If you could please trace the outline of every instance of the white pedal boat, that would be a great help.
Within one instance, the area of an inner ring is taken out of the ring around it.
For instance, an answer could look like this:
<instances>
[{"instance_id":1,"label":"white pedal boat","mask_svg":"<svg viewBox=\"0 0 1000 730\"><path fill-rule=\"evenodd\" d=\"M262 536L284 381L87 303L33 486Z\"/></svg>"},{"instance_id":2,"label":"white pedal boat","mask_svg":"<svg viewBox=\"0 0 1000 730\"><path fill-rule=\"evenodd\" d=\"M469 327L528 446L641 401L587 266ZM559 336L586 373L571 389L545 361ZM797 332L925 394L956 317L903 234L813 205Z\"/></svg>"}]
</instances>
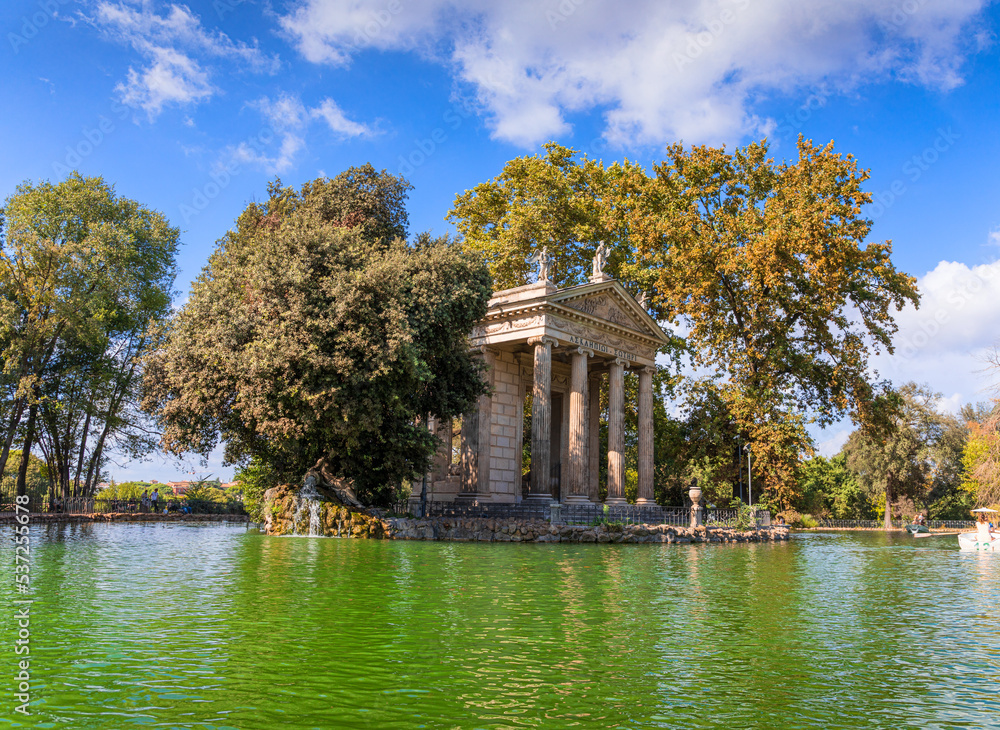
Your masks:
<instances>
[{"instance_id":1,"label":"white pedal boat","mask_svg":"<svg viewBox=\"0 0 1000 730\"><path fill-rule=\"evenodd\" d=\"M979 536L977 532L963 533L958 535L959 546L961 551L1000 552L1000 536L996 533L992 533L993 539L989 542L984 542L979 540Z\"/></svg>"},{"instance_id":2,"label":"white pedal boat","mask_svg":"<svg viewBox=\"0 0 1000 730\"><path fill-rule=\"evenodd\" d=\"M996 552L1000 552L1000 534L994 531L985 532L981 534L978 529L976 532L962 533L958 535L959 546L961 551ZM973 513L997 513L997 511L989 508L978 508L973 510ZM990 539L985 539L987 534ZM981 525L985 529L985 523Z\"/></svg>"}]
</instances>

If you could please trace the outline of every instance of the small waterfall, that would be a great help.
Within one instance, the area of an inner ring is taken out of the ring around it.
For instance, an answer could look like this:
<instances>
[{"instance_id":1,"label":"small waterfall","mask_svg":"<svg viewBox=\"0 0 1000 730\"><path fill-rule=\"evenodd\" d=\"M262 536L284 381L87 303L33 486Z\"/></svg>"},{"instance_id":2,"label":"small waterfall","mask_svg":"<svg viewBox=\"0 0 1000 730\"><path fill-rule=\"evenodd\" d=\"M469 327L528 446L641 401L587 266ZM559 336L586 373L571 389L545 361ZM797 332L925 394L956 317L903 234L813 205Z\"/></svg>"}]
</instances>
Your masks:
<instances>
[{"instance_id":1,"label":"small waterfall","mask_svg":"<svg viewBox=\"0 0 1000 730\"><path fill-rule=\"evenodd\" d=\"M293 521L294 534L300 534L297 527L308 509L309 525L307 536L320 536L321 532L320 516L322 507L319 494L312 480L308 480L298 495L297 506Z\"/></svg>"},{"instance_id":2,"label":"small waterfall","mask_svg":"<svg viewBox=\"0 0 1000 730\"><path fill-rule=\"evenodd\" d=\"M316 536L320 535L320 519L321 503L317 500L309 500L309 507L310 516L309 529L309 534L312 536Z\"/></svg>"}]
</instances>

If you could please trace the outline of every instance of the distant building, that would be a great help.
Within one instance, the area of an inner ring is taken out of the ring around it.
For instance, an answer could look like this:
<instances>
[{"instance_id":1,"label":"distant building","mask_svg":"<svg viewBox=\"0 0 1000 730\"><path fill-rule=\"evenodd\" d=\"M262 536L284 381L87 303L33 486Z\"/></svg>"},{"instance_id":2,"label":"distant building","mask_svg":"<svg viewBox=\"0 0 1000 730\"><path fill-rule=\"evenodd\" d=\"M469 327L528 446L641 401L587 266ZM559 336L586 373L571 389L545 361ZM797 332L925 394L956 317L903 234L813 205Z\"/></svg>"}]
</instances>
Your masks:
<instances>
[{"instance_id":1,"label":"distant building","mask_svg":"<svg viewBox=\"0 0 1000 730\"><path fill-rule=\"evenodd\" d=\"M185 494L194 483L190 481L172 481L166 483L166 486L171 488L174 494L179 496Z\"/></svg>"}]
</instances>

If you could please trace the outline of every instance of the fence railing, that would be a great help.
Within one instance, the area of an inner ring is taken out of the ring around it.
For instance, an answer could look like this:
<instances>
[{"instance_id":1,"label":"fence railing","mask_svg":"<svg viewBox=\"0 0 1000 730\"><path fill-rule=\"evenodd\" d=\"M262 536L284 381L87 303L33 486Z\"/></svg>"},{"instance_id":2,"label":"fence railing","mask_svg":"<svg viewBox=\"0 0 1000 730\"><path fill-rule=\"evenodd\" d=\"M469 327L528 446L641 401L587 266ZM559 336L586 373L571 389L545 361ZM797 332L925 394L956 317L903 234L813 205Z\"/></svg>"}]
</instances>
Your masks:
<instances>
[{"instance_id":1,"label":"fence railing","mask_svg":"<svg viewBox=\"0 0 1000 730\"><path fill-rule=\"evenodd\" d=\"M708 526L731 526L737 524L740 515L739 510L731 508L715 508L707 510L705 521ZM758 527L768 527L771 523L771 516L769 511L765 510L755 510L755 514L756 522Z\"/></svg>"},{"instance_id":2,"label":"fence railing","mask_svg":"<svg viewBox=\"0 0 1000 730\"><path fill-rule=\"evenodd\" d=\"M816 522L818 527L849 529L884 529L884 520L864 520L817 518ZM974 528L976 522L969 520L930 520L926 525L931 529L955 529ZM902 529L913 522L908 520L892 519L891 524L893 529Z\"/></svg>"},{"instance_id":3,"label":"fence railing","mask_svg":"<svg viewBox=\"0 0 1000 730\"><path fill-rule=\"evenodd\" d=\"M468 504L441 502L427 502L425 517L488 518L503 519L508 518L548 520L550 516L549 505L512 504L496 503ZM413 514L419 514L419 503L417 509Z\"/></svg>"},{"instance_id":4,"label":"fence railing","mask_svg":"<svg viewBox=\"0 0 1000 730\"><path fill-rule=\"evenodd\" d=\"M662 524L686 527L690 525L691 515L689 508L648 505L558 504L534 504L522 502L517 504L488 503L427 502L425 517L490 518L534 519L566 524L585 525L607 522L618 522L626 524ZM712 509L705 511L704 519L709 526L722 526L735 525L738 515L736 509ZM761 510L756 512L758 526L765 527L770 525L770 512ZM420 505L418 500L414 499L407 504L407 511L420 516Z\"/></svg>"},{"instance_id":5,"label":"fence railing","mask_svg":"<svg viewBox=\"0 0 1000 730\"><path fill-rule=\"evenodd\" d=\"M663 507L656 505L620 505L616 506L596 504L586 504L584 505L564 505L559 509L561 521L570 524L592 524L603 521L612 522L621 522L625 524L665 524L679 526L687 526L690 522L690 511L682 507Z\"/></svg>"},{"instance_id":6,"label":"fence railing","mask_svg":"<svg viewBox=\"0 0 1000 730\"><path fill-rule=\"evenodd\" d=\"M236 501L215 502L206 500L181 500L161 499L155 509L149 503L133 499L72 498L67 500L53 500L34 498L29 500L28 508L32 513L97 514L119 513L132 514L170 513L177 514L216 514L240 516L247 514L242 502ZM14 514L14 499L0 501L0 515Z\"/></svg>"}]
</instances>

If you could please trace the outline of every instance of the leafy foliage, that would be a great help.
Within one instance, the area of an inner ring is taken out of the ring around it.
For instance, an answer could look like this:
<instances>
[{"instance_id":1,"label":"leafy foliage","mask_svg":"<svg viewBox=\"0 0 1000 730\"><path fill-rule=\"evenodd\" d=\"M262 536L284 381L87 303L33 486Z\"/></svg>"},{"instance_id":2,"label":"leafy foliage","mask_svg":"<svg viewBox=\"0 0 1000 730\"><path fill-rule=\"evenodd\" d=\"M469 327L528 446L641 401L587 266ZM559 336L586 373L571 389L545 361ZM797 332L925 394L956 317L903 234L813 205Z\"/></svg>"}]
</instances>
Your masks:
<instances>
[{"instance_id":1,"label":"leafy foliage","mask_svg":"<svg viewBox=\"0 0 1000 730\"><path fill-rule=\"evenodd\" d=\"M935 406L941 396L913 383L907 383L885 400L886 426L878 429L859 429L852 433L844 449L848 465L862 487L869 495L883 499L885 506L884 517L887 529L890 525L893 501L902 498L923 499L934 486L935 481L955 477L958 468L948 460L958 459L955 449L942 449L950 420L938 413Z\"/></svg>"},{"instance_id":2,"label":"leafy foliage","mask_svg":"<svg viewBox=\"0 0 1000 730\"><path fill-rule=\"evenodd\" d=\"M118 483L112 481L109 485L100 491L97 496L103 500L131 500L135 501L139 500L144 492L151 493L153 489L162 485L154 485L148 482L130 481Z\"/></svg>"},{"instance_id":3,"label":"leafy foliage","mask_svg":"<svg viewBox=\"0 0 1000 730\"><path fill-rule=\"evenodd\" d=\"M841 453L829 459L819 456L813 457L805 462L801 471L801 493L792 507L798 512L814 515L831 517L835 519L871 519L875 517L869 495L861 486L852 471L847 467L847 454Z\"/></svg>"},{"instance_id":4,"label":"leafy foliage","mask_svg":"<svg viewBox=\"0 0 1000 730\"><path fill-rule=\"evenodd\" d=\"M546 155L521 157L508 162L499 176L458 196L446 219L453 221L466 244L483 255L497 290L528 284L529 267L525 259L545 246L553 257L553 267L549 276L558 287L582 283L590 272L590 264L599 241L608 239L612 234L602 222L602 195L607 192L606 173L601 164L588 159L578 162L574 151L551 142L545 145ZM616 263L613 258L608 264L608 271L614 271Z\"/></svg>"},{"instance_id":5,"label":"leafy foliage","mask_svg":"<svg viewBox=\"0 0 1000 730\"><path fill-rule=\"evenodd\" d=\"M890 242L865 242L873 224L861 212L872 196L861 188L869 177L852 158L800 138L797 162L780 164L769 158L767 142L756 142L729 153L721 148L669 146L666 160L648 170L628 161L607 166L589 159L578 161L573 150L549 143L545 155L512 159L498 177L457 197L450 215L470 247L484 254L498 288L527 283L526 257L545 245L555 257L553 280L561 286L583 282L599 240L611 247L607 269L635 293L647 293L652 311L660 319L687 328L685 346L695 365L712 370L711 383L732 432L751 444L756 466L773 502L786 507L796 498L801 456L812 448L805 426L812 419L824 426L848 414L859 424L878 424L888 384L869 376L868 353L892 350L893 311L918 300L914 279L892 266Z\"/></svg>"},{"instance_id":6,"label":"leafy foliage","mask_svg":"<svg viewBox=\"0 0 1000 730\"><path fill-rule=\"evenodd\" d=\"M360 498L381 504L390 501L394 486L427 468L436 440L420 422L429 414L448 419L465 412L485 389L478 362L469 353L467 335L484 313L491 292L487 267L449 240L419 236L411 246L399 237L405 233L405 181L367 166L306 184L298 191L272 184L265 204L250 204L220 242L176 320L163 347L147 361L148 375L144 405L163 427L162 445L171 452L191 450L207 455L220 439L226 443L227 462L249 465L256 456L279 481L297 482L322 458L332 474L353 480Z\"/></svg>"},{"instance_id":7,"label":"leafy foliage","mask_svg":"<svg viewBox=\"0 0 1000 730\"><path fill-rule=\"evenodd\" d=\"M961 457L964 470L961 488L975 502L980 505L993 505L1000 504L1000 401L996 401L994 407L987 409L982 409L977 413L967 413L970 419L967 424L969 431L968 439Z\"/></svg>"},{"instance_id":8,"label":"leafy foliage","mask_svg":"<svg viewBox=\"0 0 1000 730\"><path fill-rule=\"evenodd\" d=\"M280 483L274 469L259 457L255 456L241 468L237 470L234 477L242 493L242 499L246 510L251 519L258 522L263 520L262 510L264 502L263 495L266 490L276 486Z\"/></svg>"},{"instance_id":9,"label":"leafy foliage","mask_svg":"<svg viewBox=\"0 0 1000 730\"><path fill-rule=\"evenodd\" d=\"M50 483L48 468L44 461L29 453L29 463L26 470L26 485L25 492L32 500L33 504L40 504L44 499ZM0 479L0 501L9 504L16 491L16 480L20 465L21 454L17 454L14 459L8 461L7 467Z\"/></svg>"},{"instance_id":10,"label":"leafy foliage","mask_svg":"<svg viewBox=\"0 0 1000 730\"><path fill-rule=\"evenodd\" d=\"M190 485L186 491L184 496L188 503L201 502L206 502L217 503L225 500L225 496L222 490L215 486L204 481L199 481Z\"/></svg>"},{"instance_id":11,"label":"leafy foliage","mask_svg":"<svg viewBox=\"0 0 1000 730\"><path fill-rule=\"evenodd\" d=\"M179 231L169 225L162 215L119 195L100 178L85 178L75 173L60 183L21 184L0 210L0 352L4 366L0 378L0 410L5 438L0 456L2 471L15 435L23 445L23 454L38 445L49 467L49 477L64 495L92 493L110 446L125 455L137 455L152 446L136 408L141 356L157 341L156 327L169 313Z\"/></svg>"}]
</instances>

